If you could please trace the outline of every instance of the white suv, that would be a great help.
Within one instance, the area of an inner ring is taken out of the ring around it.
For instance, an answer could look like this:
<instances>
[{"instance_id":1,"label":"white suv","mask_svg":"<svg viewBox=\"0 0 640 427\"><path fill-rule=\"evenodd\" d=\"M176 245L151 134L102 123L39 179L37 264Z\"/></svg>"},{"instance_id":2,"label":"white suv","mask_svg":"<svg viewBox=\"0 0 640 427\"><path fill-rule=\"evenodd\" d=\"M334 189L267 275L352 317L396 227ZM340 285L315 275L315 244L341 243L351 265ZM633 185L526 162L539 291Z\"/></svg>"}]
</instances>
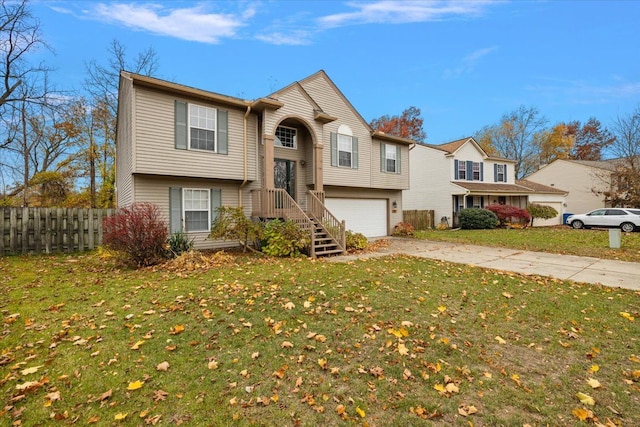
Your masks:
<instances>
[{"instance_id":1,"label":"white suv","mask_svg":"<svg viewBox=\"0 0 640 427\"><path fill-rule=\"evenodd\" d=\"M585 214L580 214L572 215L567 218L567 224L576 229L595 227L619 228L625 232L631 232L640 227L640 209L616 208L606 208L595 210Z\"/></svg>"}]
</instances>

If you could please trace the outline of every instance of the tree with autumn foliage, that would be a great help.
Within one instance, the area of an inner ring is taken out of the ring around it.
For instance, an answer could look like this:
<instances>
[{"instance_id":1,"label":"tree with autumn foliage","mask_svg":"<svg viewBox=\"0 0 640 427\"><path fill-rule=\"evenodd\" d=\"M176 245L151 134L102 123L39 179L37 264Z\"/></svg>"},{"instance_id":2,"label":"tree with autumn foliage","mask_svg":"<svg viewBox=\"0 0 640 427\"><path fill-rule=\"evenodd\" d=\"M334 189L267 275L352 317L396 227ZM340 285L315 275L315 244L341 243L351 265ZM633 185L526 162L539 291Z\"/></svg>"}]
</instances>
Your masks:
<instances>
[{"instance_id":1,"label":"tree with autumn foliage","mask_svg":"<svg viewBox=\"0 0 640 427\"><path fill-rule=\"evenodd\" d=\"M575 139L573 135L569 134L567 125L563 123L559 123L551 128L537 132L534 136L534 142L539 151L539 164L542 165L548 164L558 159L565 159L569 158L573 149Z\"/></svg>"},{"instance_id":2,"label":"tree with autumn foliage","mask_svg":"<svg viewBox=\"0 0 640 427\"><path fill-rule=\"evenodd\" d=\"M423 128L424 119L421 116L421 111L418 107L411 106L402 112L401 116L392 116L386 115L371 121L370 126L375 130L387 134L403 138L410 139L416 142L423 143L426 141L426 134Z\"/></svg>"},{"instance_id":3,"label":"tree with autumn foliage","mask_svg":"<svg viewBox=\"0 0 640 427\"><path fill-rule=\"evenodd\" d=\"M573 146L570 154L570 158L576 160L586 160L595 161L602 160L602 151L613 144L617 138L607 129L601 127L601 123L597 119L592 117L586 123L582 124L578 121L569 122L565 125L567 136L574 140Z\"/></svg>"},{"instance_id":4,"label":"tree with autumn foliage","mask_svg":"<svg viewBox=\"0 0 640 427\"><path fill-rule=\"evenodd\" d=\"M616 137L610 148L612 153L618 157L615 160L615 170L612 177L611 190L606 196L613 206L640 207L640 105L638 105L635 110L626 115L619 115L614 121L613 126L613 131Z\"/></svg>"}]
</instances>

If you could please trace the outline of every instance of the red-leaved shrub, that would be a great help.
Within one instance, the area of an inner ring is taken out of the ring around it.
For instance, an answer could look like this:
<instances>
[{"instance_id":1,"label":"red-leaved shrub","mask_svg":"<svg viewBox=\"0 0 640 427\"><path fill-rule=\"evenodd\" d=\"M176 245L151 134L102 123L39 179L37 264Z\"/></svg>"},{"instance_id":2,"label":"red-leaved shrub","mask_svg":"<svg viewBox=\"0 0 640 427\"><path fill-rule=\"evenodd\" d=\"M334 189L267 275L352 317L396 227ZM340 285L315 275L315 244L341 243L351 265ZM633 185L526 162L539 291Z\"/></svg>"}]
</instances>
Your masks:
<instances>
[{"instance_id":1,"label":"red-leaved shrub","mask_svg":"<svg viewBox=\"0 0 640 427\"><path fill-rule=\"evenodd\" d=\"M519 208L514 206L497 204L491 204L484 208L494 213L498 218L500 227L505 227L507 222L514 222L522 224L527 224L531 218L531 216L527 210Z\"/></svg>"},{"instance_id":2,"label":"red-leaved shrub","mask_svg":"<svg viewBox=\"0 0 640 427\"><path fill-rule=\"evenodd\" d=\"M157 206L149 203L137 203L130 206L119 209L115 215L104 219L103 226L103 244L110 249L120 252L127 257L128 261L138 266L148 266L159 262L166 257L165 245L168 237L168 225L163 219L161 212Z\"/></svg>"}]
</instances>

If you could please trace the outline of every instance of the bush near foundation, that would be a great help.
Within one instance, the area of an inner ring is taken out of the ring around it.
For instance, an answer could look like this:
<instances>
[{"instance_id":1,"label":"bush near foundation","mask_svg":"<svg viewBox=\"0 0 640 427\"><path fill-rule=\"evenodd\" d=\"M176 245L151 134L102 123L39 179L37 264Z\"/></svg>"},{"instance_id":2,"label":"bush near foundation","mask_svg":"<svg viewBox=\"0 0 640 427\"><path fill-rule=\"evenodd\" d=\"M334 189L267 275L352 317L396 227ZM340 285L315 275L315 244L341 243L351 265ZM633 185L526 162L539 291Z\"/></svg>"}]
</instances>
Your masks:
<instances>
[{"instance_id":1,"label":"bush near foundation","mask_svg":"<svg viewBox=\"0 0 640 427\"><path fill-rule=\"evenodd\" d=\"M393 236L398 236L409 237L414 235L414 228L412 224L405 222L400 222L394 226Z\"/></svg>"},{"instance_id":2,"label":"bush near foundation","mask_svg":"<svg viewBox=\"0 0 640 427\"><path fill-rule=\"evenodd\" d=\"M459 211L459 226L463 229L494 229L499 223L498 217L492 212L486 209L474 208L466 208Z\"/></svg>"},{"instance_id":3,"label":"bush near foundation","mask_svg":"<svg viewBox=\"0 0 640 427\"><path fill-rule=\"evenodd\" d=\"M485 207L485 209L490 211L494 213L497 217L499 221L499 225L501 228L507 226L507 223L514 222L518 224L522 224L526 225L531 220L531 216L527 210L516 207L509 205L493 204Z\"/></svg>"},{"instance_id":4,"label":"bush near foundation","mask_svg":"<svg viewBox=\"0 0 640 427\"><path fill-rule=\"evenodd\" d=\"M110 249L118 252L123 257L125 262L138 266L147 266L155 264L165 259L167 255L166 246L168 235L168 226L157 206L149 203L136 203L130 206L119 209L115 215L104 219L103 224L103 245Z\"/></svg>"},{"instance_id":5,"label":"bush near foundation","mask_svg":"<svg viewBox=\"0 0 640 427\"><path fill-rule=\"evenodd\" d=\"M360 250L365 249L368 245L368 239L361 233L350 230L346 230L345 242L347 250Z\"/></svg>"}]
</instances>

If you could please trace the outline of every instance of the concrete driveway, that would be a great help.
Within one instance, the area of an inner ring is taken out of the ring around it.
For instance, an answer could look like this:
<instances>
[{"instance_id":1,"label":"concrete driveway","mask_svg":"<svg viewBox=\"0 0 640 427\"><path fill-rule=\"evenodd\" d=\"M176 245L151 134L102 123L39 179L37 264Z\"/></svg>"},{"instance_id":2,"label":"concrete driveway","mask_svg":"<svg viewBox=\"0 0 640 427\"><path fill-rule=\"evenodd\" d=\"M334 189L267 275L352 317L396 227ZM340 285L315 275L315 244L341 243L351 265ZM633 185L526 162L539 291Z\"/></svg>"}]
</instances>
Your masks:
<instances>
[{"instance_id":1,"label":"concrete driveway","mask_svg":"<svg viewBox=\"0 0 640 427\"><path fill-rule=\"evenodd\" d=\"M624 288L634 290L640 290L640 263L627 262L569 255L565 255L500 248L402 238L389 237L385 239L388 245L381 245L376 252L332 257L327 260L336 262L398 254L434 259L524 274L552 277L564 280Z\"/></svg>"}]
</instances>

